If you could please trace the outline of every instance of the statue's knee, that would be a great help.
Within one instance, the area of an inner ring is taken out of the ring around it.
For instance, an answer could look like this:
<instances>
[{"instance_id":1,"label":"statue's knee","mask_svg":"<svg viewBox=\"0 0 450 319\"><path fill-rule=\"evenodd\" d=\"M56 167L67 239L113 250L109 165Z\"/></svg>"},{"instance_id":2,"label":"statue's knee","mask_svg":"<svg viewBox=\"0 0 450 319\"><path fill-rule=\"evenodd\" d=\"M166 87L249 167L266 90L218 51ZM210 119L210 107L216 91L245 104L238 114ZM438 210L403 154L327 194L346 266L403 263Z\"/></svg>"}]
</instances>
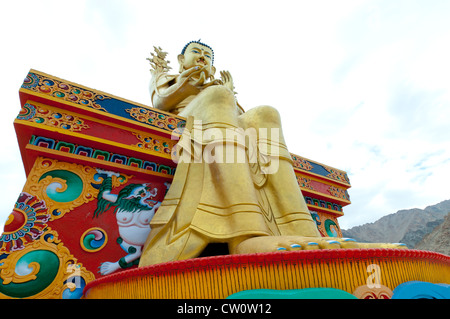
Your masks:
<instances>
[{"instance_id":1,"label":"statue's knee","mask_svg":"<svg viewBox=\"0 0 450 319\"><path fill-rule=\"evenodd\" d=\"M260 113L266 118L274 120L278 120L280 119L280 115L277 109L271 106L261 106L258 108Z\"/></svg>"},{"instance_id":2,"label":"statue's knee","mask_svg":"<svg viewBox=\"0 0 450 319\"><path fill-rule=\"evenodd\" d=\"M280 125L281 124L281 120L280 115L277 109L271 106L260 106L258 107L253 109L254 113L255 113L253 117L257 122L259 127L260 125L265 126L264 124L270 124L270 126L274 126L276 127Z\"/></svg>"}]
</instances>

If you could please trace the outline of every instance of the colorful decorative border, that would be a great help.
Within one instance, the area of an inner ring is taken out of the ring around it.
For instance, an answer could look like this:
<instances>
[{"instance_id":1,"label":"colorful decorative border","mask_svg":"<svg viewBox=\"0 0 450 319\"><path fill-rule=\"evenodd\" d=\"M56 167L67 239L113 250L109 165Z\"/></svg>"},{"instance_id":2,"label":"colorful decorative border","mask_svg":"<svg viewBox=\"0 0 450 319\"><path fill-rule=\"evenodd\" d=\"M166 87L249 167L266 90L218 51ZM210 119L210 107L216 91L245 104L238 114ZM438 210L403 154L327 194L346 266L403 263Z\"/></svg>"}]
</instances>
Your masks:
<instances>
[{"instance_id":1,"label":"colorful decorative border","mask_svg":"<svg viewBox=\"0 0 450 319\"><path fill-rule=\"evenodd\" d=\"M36 93L43 94L58 100L72 103L122 117L129 120L140 122L167 132L170 134L176 127L184 127L185 123L184 119L165 113L153 108L141 107L137 107L133 104L104 93L83 88L67 81L60 80L49 76L30 71L24 80L22 88Z\"/></svg>"},{"instance_id":2,"label":"colorful decorative border","mask_svg":"<svg viewBox=\"0 0 450 319\"><path fill-rule=\"evenodd\" d=\"M72 132L79 132L86 129L91 128L90 132L82 132L93 137L105 139L109 141L110 136L106 133L102 124L94 121L82 119L75 115L68 113L61 112L60 109L45 106L40 103L24 103L19 114L16 118L20 120L52 127L59 128ZM139 133L131 131L122 131L123 141L126 145L135 147L139 149L143 149L162 154L168 157L177 141L162 136L156 135ZM107 132L111 133L118 130L110 125ZM87 121L89 125L85 123Z\"/></svg>"},{"instance_id":3,"label":"colorful decorative border","mask_svg":"<svg viewBox=\"0 0 450 319\"><path fill-rule=\"evenodd\" d=\"M294 168L308 172L337 181L343 183L348 184L350 187L350 182L347 174L343 171L321 164L308 160L297 155L291 153Z\"/></svg>"},{"instance_id":4,"label":"colorful decorative border","mask_svg":"<svg viewBox=\"0 0 450 319\"><path fill-rule=\"evenodd\" d=\"M153 136L149 134L145 135L138 133L132 133L139 141L135 146L142 149L146 149L166 154L171 154L173 147L178 141L169 140L158 136Z\"/></svg>"},{"instance_id":5,"label":"colorful decorative border","mask_svg":"<svg viewBox=\"0 0 450 319\"><path fill-rule=\"evenodd\" d=\"M185 121L175 117L155 111L154 109L145 108L141 107L134 107L125 110L132 118L140 122L166 130L171 132L178 128L181 128L185 126Z\"/></svg>"},{"instance_id":6,"label":"colorful decorative border","mask_svg":"<svg viewBox=\"0 0 450 319\"><path fill-rule=\"evenodd\" d=\"M61 81L35 73L29 72L22 85L22 88L30 90L39 93L48 95L58 99L103 111L108 112L98 102L102 101L106 99L110 99L110 97L97 93L92 90L86 90L80 87L64 81Z\"/></svg>"},{"instance_id":7,"label":"colorful decorative border","mask_svg":"<svg viewBox=\"0 0 450 319\"><path fill-rule=\"evenodd\" d=\"M346 202L350 202L350 197L346 189L332 185L327 184L324 182L319 181L315 179L298 174L296 174L297 181L299 186L306 191L310 191L314 192L321 193L327 196L333 197Z\"/></svg>"},{"instance_id":8,"label":"colorful decorative border","mask_svg":"<svg viewBox=\"0 0 450 319\"><path fill-rule=\"evenodd\" d=\"M71 154L84 156L90 158L102 160L113 163L125 165L132 167L161 173L174 176L176 168L154 162L147 161L142 159L127 156L85 146L40 136L33 135L30 140L29 144L49 149L66 152L66 153Z\"/></svg>"},{"instance_id":9,"label":"colorful decorative border","mask_svg":"<svg viewBox=\"0 0 450 319\"><path fill-rule=\"evenodd\" d=\"M312 205L323 208L331 210L342 213L343 211L342 205L340 205L336 203L331 202L320 199L315 198L308 196L304 196L305 200L308 205Z\"/></svg>"},{"instance_id":10,"label":"colorful decorative border","mask_svg":"<svg viewBox=\"0 0 450 319\"><path fill-rule=\"evenodd\" d=\"M61 128L73 132L78 132L89 127L84 121L76 116L60 112L54 112L47 109L43 107L37 107L34 105L29 103L25 103L22 107L17 119L24 120L53 127Z\"/></svg>"}]
</instances>

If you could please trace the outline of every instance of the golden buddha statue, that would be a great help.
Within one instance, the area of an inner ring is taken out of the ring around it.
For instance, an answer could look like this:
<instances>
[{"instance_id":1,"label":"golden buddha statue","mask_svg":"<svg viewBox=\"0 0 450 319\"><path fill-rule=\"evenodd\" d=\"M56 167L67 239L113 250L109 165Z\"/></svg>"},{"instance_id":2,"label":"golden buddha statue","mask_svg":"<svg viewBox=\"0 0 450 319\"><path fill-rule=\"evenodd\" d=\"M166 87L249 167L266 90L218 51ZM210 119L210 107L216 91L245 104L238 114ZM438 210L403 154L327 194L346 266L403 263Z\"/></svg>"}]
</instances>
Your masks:
<instances>
[{"instance_id":1,"label":"golden buddha statue","mask_svg":"<svg viewBox=\"0 0 450 319\"><path fill-rule=\"evenodd\" d=\"M230 72L222 71L220 80L213 78L216 70L213 64L214 52L209 46L199 41L192 41L185 46L178 58L180 67L178 75L168 75L166 66L153 73L150 90L153 107L186 117L186 125L177 147L179 161L172 184L150 224L151 230L141 255L140 266L198 257L209 244L226 243L230 254L240 254L283 250L346 248L367 247L371 244L362 244L350 239L321 237L307 207L296 179L290 154L285 144L282 132L279 113L271 106L259 106L245 112L235 98L233 80ZM376 246L402 248L395 244L375 244Z\"/></svg>"}]
</instances>

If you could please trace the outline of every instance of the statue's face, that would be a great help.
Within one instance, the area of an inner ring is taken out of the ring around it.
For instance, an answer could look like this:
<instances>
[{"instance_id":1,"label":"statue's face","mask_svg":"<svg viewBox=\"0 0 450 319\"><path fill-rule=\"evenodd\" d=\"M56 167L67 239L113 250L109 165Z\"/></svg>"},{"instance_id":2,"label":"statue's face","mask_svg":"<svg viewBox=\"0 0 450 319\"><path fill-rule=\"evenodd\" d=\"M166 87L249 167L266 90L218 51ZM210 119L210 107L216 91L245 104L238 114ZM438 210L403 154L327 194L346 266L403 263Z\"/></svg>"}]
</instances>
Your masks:
<instances>
[{"instance_id":1,"label":"statue's face","mask_svg":"<svg viewBox=\"0 0 450 319\"><path fill-rule=\"evenodd\" d=\"M181 59L180 62L185 70L194 67L198 66L200 68L206 67L206 71L209 73L208 75L212 74L213 67L212 66L212 52L209 48L197 43L191 43L186 49L184 54Z\"/></svg>"}]
</instances>

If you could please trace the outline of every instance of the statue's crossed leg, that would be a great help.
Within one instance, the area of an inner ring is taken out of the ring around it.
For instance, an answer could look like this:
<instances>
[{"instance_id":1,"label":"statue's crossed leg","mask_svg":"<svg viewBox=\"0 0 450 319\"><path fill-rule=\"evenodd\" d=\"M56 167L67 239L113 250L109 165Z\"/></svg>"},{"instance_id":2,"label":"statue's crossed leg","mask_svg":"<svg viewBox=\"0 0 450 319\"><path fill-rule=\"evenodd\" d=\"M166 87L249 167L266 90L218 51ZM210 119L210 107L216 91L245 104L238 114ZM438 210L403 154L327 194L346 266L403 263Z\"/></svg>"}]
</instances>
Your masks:
<instances>
[{"instance_id":1,"label":"statue's crossed leg","mask_svg":"<svg viewBox=\"0 0 450 319\"><path fill-rule=\"evenodd\" d=\"M288 236L260 236L246 239L235 245L231 252L233 254L240 254L257 253L283 251L309 250L316 249L340 249L363 248L390 248L403 249L407 248L405 244L399 243L360 243L353 239L349 238L321 237Z\"/></svg>"}]
</instances>

